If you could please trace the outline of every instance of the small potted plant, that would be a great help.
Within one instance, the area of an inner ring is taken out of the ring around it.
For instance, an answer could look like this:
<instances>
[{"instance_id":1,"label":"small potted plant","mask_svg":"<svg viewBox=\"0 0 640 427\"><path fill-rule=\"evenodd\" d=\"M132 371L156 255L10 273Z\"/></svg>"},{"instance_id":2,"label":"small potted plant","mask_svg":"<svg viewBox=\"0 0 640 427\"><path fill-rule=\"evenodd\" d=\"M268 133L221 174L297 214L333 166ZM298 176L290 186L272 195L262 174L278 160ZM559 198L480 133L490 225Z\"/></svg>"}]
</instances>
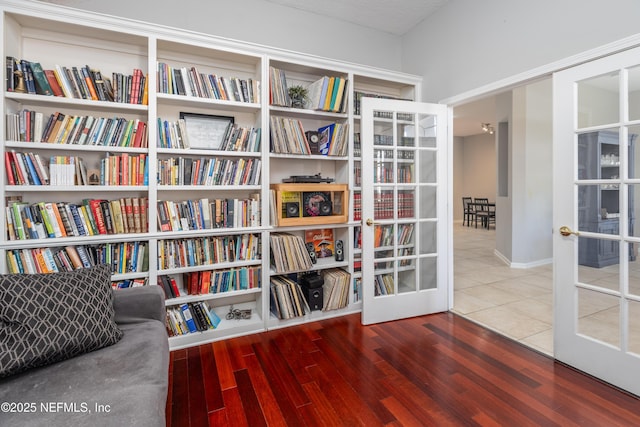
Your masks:
<instances>
[{"instance_id":1,"label":"small potted plant","mask_svg":"<svg viewBox=\"0 0 640 427\"><path fill-rule=\"evenodd\" d=\"M304 87L300 85L296 85L288 88L288 93L291 100L291 107L296 108L305 108L305 104L308 98L308 90Z\"/></svg>"}]
</instances>

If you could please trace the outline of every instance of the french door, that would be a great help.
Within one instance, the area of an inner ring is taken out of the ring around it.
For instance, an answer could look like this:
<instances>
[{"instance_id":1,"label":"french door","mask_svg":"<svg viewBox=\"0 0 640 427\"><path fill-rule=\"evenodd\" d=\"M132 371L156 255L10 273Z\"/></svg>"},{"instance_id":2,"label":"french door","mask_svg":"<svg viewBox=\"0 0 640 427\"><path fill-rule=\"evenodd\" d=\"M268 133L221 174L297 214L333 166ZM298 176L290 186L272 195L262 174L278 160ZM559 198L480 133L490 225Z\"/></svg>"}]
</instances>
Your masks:
<instances>
[{"instance_id":1,"label":"french door","mask_svg":"<svg viewBox=\"0 0 640 427\"><path fill-rule=\"evenodd\" d=\"M363 97L361 110L362 184L361 195L362 287L363 299L362 324L369 324L448 310L449 282L447 267L450 254L447 233L447 107L441 105Z\"/></svg>"},{"instance_id":2,"label":"french door","mask_svg":"<svg viewBox=\"0 0 640 427\"><path fill-rule=\"evenodd\" d=\"M640 396L640 259L637 252L640 247L640 121L640 49L633 49L559 72L554 75L554 286L554 352L557 359Z\"/></svg>"}]
</instances>

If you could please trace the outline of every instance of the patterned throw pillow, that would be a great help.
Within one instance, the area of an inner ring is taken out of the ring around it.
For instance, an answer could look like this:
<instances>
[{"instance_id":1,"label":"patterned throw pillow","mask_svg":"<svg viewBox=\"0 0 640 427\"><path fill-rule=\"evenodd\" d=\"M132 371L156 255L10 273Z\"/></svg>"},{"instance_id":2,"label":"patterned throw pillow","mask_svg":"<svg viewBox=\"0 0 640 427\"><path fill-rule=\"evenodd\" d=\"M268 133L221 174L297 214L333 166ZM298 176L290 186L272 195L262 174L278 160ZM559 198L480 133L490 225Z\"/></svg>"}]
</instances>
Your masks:
<instances>
[{"instance_id":1,"label":"patterned throw pillow","mask_svg":"<svg viewBox=\"0 0 640 427\"><path fill-rule=\"evenodd\" d=\"M8 376L34 367L46 365L114 344L122 338L122 332L114 322L113 294L110 283L110 268L106 265L99 265L94 267L67 272L44 274L0 275L0 378Z\"/></svg>"}]
</instances>

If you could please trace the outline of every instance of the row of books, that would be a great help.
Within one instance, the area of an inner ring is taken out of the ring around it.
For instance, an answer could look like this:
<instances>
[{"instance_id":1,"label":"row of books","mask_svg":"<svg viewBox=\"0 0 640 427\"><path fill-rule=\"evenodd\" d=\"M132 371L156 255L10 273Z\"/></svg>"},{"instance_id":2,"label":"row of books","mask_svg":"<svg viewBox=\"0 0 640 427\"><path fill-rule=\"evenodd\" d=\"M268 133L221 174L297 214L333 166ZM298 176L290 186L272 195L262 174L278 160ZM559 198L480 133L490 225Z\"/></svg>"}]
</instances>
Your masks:
<instances>
[{"instance_id":1,"label":"row of books","mask_svg":"<svg viewBox=\"0 0 640 427\"><path fill-rule=\"evenodd\" d=\"M127 153L123 153L119 155L114 155L107 153L105 157L100 162L100 185L116 185L137 186L148 185L148 154L131 155Z\"/></svg>"},{"instance_id":2,"label":"row of books","mask_svg":"<svg viewBox=\"0 0 640 427\"><path fill-rule=\"evenodd\" d=\"M8 272L12 274L26 274L47 273L67 271L72 271L79 268L87 268L101 264L106 264L110 266L112 273L119 274L148 271L148 251L146 242L121 242L96 245L83 245L75 246L14 249L7 250L6 255Z\"/></svg>"},{"instance_id":3,"label":"row of books","mask_svg":"<svg viewBox=\"0 0 640 427\"><path fill-rule=\"evenodd\" d=\"M270 280L270 303L271 312L277 317L284 320L303 316L311 311L299 284L292 279L286 276L272 276Z\"/></svg>"},{"instance_id":4,"label":"row of books","mask_svg":"<svg viewBox=\"0 0 640 427\"><path fill-rule=\"evenodd\" d=\"M163 232L176 231L199 230L222 228L256 227L260 225L261 208L259 194L254 194L249 199L214 199L210 201L206 198L182 201L157 201L157 207L158 229Z\"/></svg>"},{"instance_id":5,"label":"row of books","mask_svg":"<svg viewBox=\"0 0 640 427\"><path fill-rule=\"evenodd\" d=\"M281 233L273 233L270 235L271 259L271 264L277 274L301 271L306 271L311 269L313 265L308 251L303 238L299 236L288 233Z\"/></svg>"},{"instance_id":6,"label":"row of books","mask_svg":"<svg viewBox=\"0 0 640 427\"><path fill-rule=\"evenodd\" d=\"M61 202L40 202L31 204L20 202L14 202L6 206L6 217L8 240L21 240L114 234L137 233L147 232L147 198L122 198L117 200L86 199L80 204Z\"/></svg>"},{"instance_id":7,"label":"row of books","mask_svg":"<svg viewBox=\"0 0 640 427\"><path fill-rule=\"evenodd\" d=\"M148 80L141 69L134 69L132 74L112 73L113 82L107 77L103 76L100 70L92 68L87 65L78 67L74 66L70 67L55 65L53 69L44 69L40 63L6 56L6 75L14 77L6 79L6 92L14 92L23 90L27 93L72 98L136 104L147 104L148 92L147 84Z\"/></svg>"},{"instance_id":8,"label":"row of books","mask_svg":"<svg viewBox=\"0 0 640 427\"><path fill-rule=\"evenodd\" d=\"M374 152L374 159L394 159L394 150L375 149ZM354 157L361 157L361 136L360 132L354 132L354 147L353 151ZM398 159L407 160L414 160L414 151L409 149L406 150L399 150L395 153ZM392 137L379 135L374 135L375 145L392 145L393 141ZM399 141L398 146L405 147L409 147L413 145L413 137L408 138L402 137ZM384 140L384 144L380 142ZM389 140L386 138L392 138Z\"/></svg>"},{"instance_id":9,"label":"row of books","mask_svg":"<svg viewBox=\"0 0 640 427\"><path fill-rule=\"evenodd\" d=\"M134 287L147 286L148 282L147 277L143 278L137 278L112 281L111 285L113 289L122 289Z\"/></svg>"},{"instance_id":10,"label":"row of books","mask_svg":"<svg viewBox=\"0 0 640 427\"><path fill-rule=\"evenodd\" d=\"M375 98L388 99L407 100L411 100L409 99L401 98L385 95L362 92L363 91L354 91L354 115L361 115L361 110L362 98L366 97ZM385 111L374 111L374 117L388 119L393 119L393 113ZM398 113L397 117L400 120L413 121L413 116L409 113Z\"/></svg>"},{"instance_id":11,"label":"row of books","mask_svg":"<svg viewBox=\"0 0 640 427\"><path fill-rule=\"evenodd\" d=\"M292 154L311 154L310 148L301 120L284 117L270 116L271 153Z\"/></svg>"},{"instance_id":12,"label":"row of books","mask_svg":"<svg viewBox=\"0 0 640 427\"><path fill-rule=\"evenodd\" d=\"M76 116L59 112L54 112L45 120L45 113L24 109L16 113L6 115L7 130L6 135L8 141L39 142L62 144L107 146L130 147L147 147L147 123L138 119L127 119L123 117L110 117Z\"/></svg>"},{"instance_id":13,"label":"row of books","mask_svg":"<svg viewBox=\"0 0 640 427\"><path fill-rule=\"evenodd\" d=\"M219 324L221 320L212 308L211 309L205 301L198 301L200 302L187 303L174 307L167 308L166 315L166 325L168 337L184 335L191 333L202 332L211 329L215 329Z\"/></svg>"},{"instance_id":14,"label":"row of books","mask_svg":"<svg viewBox=\"0 0 640 427\"><path fill-rule=\"evenodd\" d=\"M252 127L242 127L237 124L230 124L227 129L220 143L211 145L208 149L212 149L224 151L259 152L260 148L261 129ZM162 148L168 148L185 149L192 148L189 139L187 125L185 119L179 119L174 122L169 121L158 118L158 130L157 147Z\"/></svg>"},{"instance_id":15,"label":"row of books","mask_svg":"<svg viewBox=\"0 0 640 427\"><path fill-rule=\"evenodd\" d=\"M395 214L397 218L413 218L415 214L415 206L414 193L411 191L398 191L397 198L392 191L377 192L374 196L374 219L393 219ZM354 192L354 220L358 221L362 219L362 196L360 192Z\"/></svg>"},{"instance_id":16,"label":"row of books","mask_svg":"<svg viewBox=\"0 0 640 427\"><path fill-rule=\"evenodd\" d=\"M339 268L333 268L331 269L321 270L320 274L324 277L323 292L323 306L322 310L325 311L340 309L348 306L349 300L349 294L351 282L349 273Z\"/></svg>"},{"instance_id":17,"label":"row of books","mask_svg":"<svg viewBox=\"0 0 640 427\"><path fill-rule=\"evenodd\" d=\"M242 290L261 288L261 268L258 266L250 266L248 267L218 270L207 270L195 272L183 273L183 282L185 290L188 295L213 294Z\"/></svg>"},{"instance_id":18,"label":"row of books","mask_svg":"<svg viewBox=\"0 0 640 427\"><path fill-rule=\"evenodd\" d=\"M413 238L414 228L414 224L397 224L397 235L398 233L397 243L402 246L411 244Z\"/></svg>"},{"instance_id":19,"label":"row of books","mask_svg":"<svg viewBox=\"0 0 640 427\"><path fill-rule=\"evenodd\" d=\"M360 277L354 277L353 280L353 302L356 303L360 301L362 297L362 278Z\"/></svg>"},{"instance_id":20,"label":"row of books","mask_svg":"<svg viewBox=\"0 0 640 427\"><path fill-rule=\"evenodd\" d=\"M49 166L48 161L37 153L30 152L26 153L18 152L14 150L7 150L5 153L5 171L8 185L50 185ZM55 159L52 157L51 161L55 162Z\"/></svg>"},{"instance_id":21,"label":"row of books","mask_svg":"<svg viewBox=\"0 0 640 427\"><path fill-rule=\"evenodd\" d=\"M191 158L178 157L180 158L159 159L157 166L158 184L163 185L201 185L205 186L222 185L258 185L260 181L262 161L258 158L240 159L232 159L211 157Z\"/></svg>"},{"instance_id":22,"label":"row of books","mask_svg":"<svg viewBox=\"0 0 640 427\"><path fill-rule=\"evenodd\" d=\"M362 195L361 191L354 191L353 194L353 216L355 221L358 221L362 219Z\"/></svg>"},{"instance_id":23,"label":"row of books","mask_svg":"<svg viewBox=\"0 0 640 427\"><path fill-rule=\"evenodd\" d=\"M374 275L374 295L377 296L386 295L390 295L394 294L395 288L393 274L383 274L379 275Z\"/></svg>"},{"instance_id":24,"label":"row of books","mask_svg":"<svg viewBox=\"0 0 640 427\"><path fill-rule=\"evenodd\" d=\"M71 156L51 156L49 163L49 174L50 176L49 185L56 186L93 185L100 183L100 171L96 170L89 172L83 159L79 157ZM28 176L30 185L45 185L42 180L40 183L35 175L31 174ZM36 172L41 173L46 173L44 169L41 171L36 168ZM31 181L31 176L33 176L33 184Z\"/></svg>"},{"instance_id":25,"label":"row of books","mask_svg":"<svg viewBox=\"0 0 640 427\"><path fill-rule=\"evenodd\" d=\"M385 162L376 161L374 169L374 183L394 183L394 171L393 160ZM395 167L397 178L395 182L400 183L412 183L415 177L413 164L399 164Z\"/></svg>"},{"instance_id":26,"label":"row of books","mask_svg":"<svg viewBox=\"0 0 640 427\"><path fill-rule=\"evenodd\" d=\"M261 86L259 80L251 79L242 79L235 77L225 77L199 72L195 66L177 68L162 62L158 62L158 93L181 95L222 100L253 103L260 103L260 94Z\"/></svg>"},{"instance_id":27,"label":"row of books","mask_svg":"<svg viewBox=\"0 0 640 427\"><path fill-rule=\"evenodd\" d=\"M332 77L324 76L311 84L307 89L308 93L305 108L333 112L346 112L348 94L348 80L341 77Z\"/></svg>"},{"instance_id":28,"label":"row of books","mask_svg":"<svg viewBox=\"0 0 640 427\"><path fill-rule=\"evenodd\" d=\"M158 269L164 270L183 267L190 267L240 261L259 260L261 255L261 244L259 235L248 234L228 236L209 236L197 238L185 239L158 240Z\"/></svg>"},{"instance_id":29,"label":"row of books","mask_svg":"<svg viewBox=\"0 0 640 427\"><path fill-rule=\"evenodd\" d=\"M394 233L394 225L379 225L375 226L374 235L374 247L378 248L390 246L394 246L394 235L397 236L397 245L403 246L411 243L414 228L414 224L397 224L397 233ZM361 248L361 230L359 226L354 231L354 242L356 248Z\"/></svg>"},{"instance_id":30,"label":"row of books","mask_svg":"<svg viewBox=\"0 0 640 427\"><path fill-rule=\"evenodd\" d=\"M134 69L133 74L129 75L121 73L112 73L113 87L113 92L112 94L114 102L147 105L148 103L148 76L143 73L141 69ZM109 100L109 93L106 93L107 99L105 100Z\"/></svg>"},{"instance_id":31,"label":"row of books","mask_svg":"<svg viewBox=\"0 0 640 427\"><path fill-rule=\"evenodd\" d=\"M86 185L126 185L139 186L148 184L148 156L144 154L133 156L126 153L115 156L108 153L100 161L100 169L87 169L84 159L74 156L51 156L47 162L40 154L29 152L25 153L14 150L5 151L5 171L8 185L63 186Z\"/></svg>"}]
</instances>

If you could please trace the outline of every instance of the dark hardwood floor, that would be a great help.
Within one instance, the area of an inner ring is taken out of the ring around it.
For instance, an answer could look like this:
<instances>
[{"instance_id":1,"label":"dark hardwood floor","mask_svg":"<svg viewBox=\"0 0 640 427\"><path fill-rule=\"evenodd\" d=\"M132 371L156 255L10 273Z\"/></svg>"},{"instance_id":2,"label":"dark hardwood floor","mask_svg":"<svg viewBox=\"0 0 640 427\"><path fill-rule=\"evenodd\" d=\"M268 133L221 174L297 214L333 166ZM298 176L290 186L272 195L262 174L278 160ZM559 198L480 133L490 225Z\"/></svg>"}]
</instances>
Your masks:
<instances>
[{"instance_id":1,"label":"dark hardwood floor","mask_svg":"<svg viewBox=\"0 0 640 427\"><path fill-rule=\"evenodd\" d=\"M172 352L166 423L171 426L387 426L445 426L449 425L480 426L640 426L640 400L451 313L443 313L370 326L362 326L358 314L228 340Z\"/></svg>"}]
</instances>

